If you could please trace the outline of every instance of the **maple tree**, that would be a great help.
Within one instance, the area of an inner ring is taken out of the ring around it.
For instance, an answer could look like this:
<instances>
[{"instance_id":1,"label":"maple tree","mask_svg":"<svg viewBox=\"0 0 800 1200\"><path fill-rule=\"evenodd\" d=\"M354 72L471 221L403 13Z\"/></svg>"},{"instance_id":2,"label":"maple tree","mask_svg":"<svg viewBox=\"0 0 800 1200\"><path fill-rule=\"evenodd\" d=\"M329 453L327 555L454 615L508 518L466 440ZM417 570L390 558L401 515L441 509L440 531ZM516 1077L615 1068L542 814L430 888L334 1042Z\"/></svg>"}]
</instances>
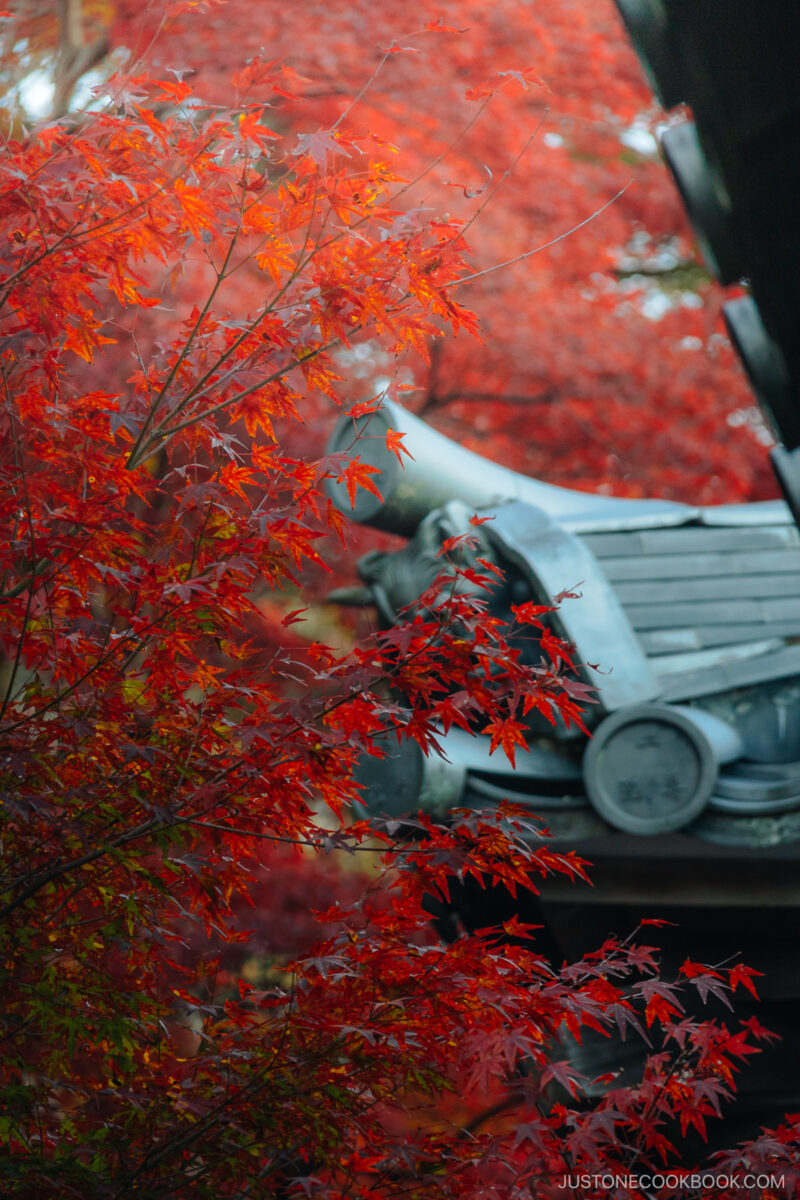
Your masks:
<instances>
[{"instance_id":1,"label":"maple tree","mask_svg":"<svg viewBox=\"0 0 800 1200\"><path fill-rule=\"evenodd\" d=\"M259 642L259 594L296 596L307 564L322 571L345 522L323 491L331 474L352 489L380 486L356 459L301 456L302 418L347 393L340 351L375 345L391 361L423 349L445 323L462 337L477 327L453 284L472 271L460 217L409 205L410 178L358 104L317 134L292 72L255 58L232 74L225 106L172 75L112 77L104 91L110 102L9 139L0 182L2 441L2 751L0 1178L6 1196L509 1196L563 1194L564 1174L658 1166L672 1155L673 1128L703 1132L766 1030L685 1017L682 998L753 986L747 969L686 963L677 981L659 978L654 948L614 938L580 962L554 968L518 921L442 943L429 926L426 896L445 895L452 875L530 892L545 873L583 874L575 855L548 850L538 822L511 808L381 825L350 821L355 757L380 750L387 729L435 754L439 728L483 729L512 754L527 703L581 718L551 659L523 662L513 636L480 599L487 575L448 544L441 575L400 625L341 650L290 636L302 612L282 615L285 645ZM647 1038L654 1048L642 1080L595 1098L566 1060L560 1037L586 1028ZM318 874L319 937L295 947L263 937L283 912L299 854L374 859L376 844L386 857L377 875ZM780 1169L792 1186L798 1121L728 1155L727 1171ZM298 955L259 980L242 962L270 949ZM512 1096L514 1121L484 1119L472 1103ZM193 29L198 5L177 5L174 29ZM299 138L288 116L296 104L311 130ZM724 1196L725 1186L699 1184L697 1192ZM433 20L430 36L452 36Z\"/></svg>"}]
</instances>

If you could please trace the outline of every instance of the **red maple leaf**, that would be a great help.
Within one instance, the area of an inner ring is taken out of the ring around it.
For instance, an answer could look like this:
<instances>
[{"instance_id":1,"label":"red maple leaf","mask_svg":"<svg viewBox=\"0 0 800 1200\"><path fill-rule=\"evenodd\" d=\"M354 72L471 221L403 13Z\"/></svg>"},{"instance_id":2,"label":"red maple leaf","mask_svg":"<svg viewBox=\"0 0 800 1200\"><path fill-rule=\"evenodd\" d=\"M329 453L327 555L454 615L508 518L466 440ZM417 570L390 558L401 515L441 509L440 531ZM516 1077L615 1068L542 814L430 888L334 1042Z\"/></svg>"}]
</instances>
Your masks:
<instances>
[{"instance_id":1,"label":"red maple leaf","mask_svg":"<svg viewBox=\"0 0 800 1200\"><path fill-rule=\"evenodd\" d=\"M492 721L484 728L483 733L491 733L490 754L501 746L512 766L515 766L515 746L520 745L527 750L526 728L522 723L510 718L503 720Z\"/></svg>"}]
</instances>

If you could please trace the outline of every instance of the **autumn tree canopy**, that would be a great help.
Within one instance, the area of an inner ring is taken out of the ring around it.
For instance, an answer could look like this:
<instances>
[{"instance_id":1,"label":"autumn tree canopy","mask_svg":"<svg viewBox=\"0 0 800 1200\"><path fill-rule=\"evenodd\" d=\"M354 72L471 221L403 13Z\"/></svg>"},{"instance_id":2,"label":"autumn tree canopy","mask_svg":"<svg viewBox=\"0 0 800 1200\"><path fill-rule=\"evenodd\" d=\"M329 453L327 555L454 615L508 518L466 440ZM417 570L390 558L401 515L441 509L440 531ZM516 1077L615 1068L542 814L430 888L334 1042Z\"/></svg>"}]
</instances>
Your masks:
<instances>
[{"instance_id":1,"label":"autumn tree canopy","mask_svg":"<svg viewBox=\"0 0 800 1200\"><path fill-rule=\"evenodd\" d=\"M407 212L446 212L466 225L471 277L453 293L477 313L484 331L480 343L464 336L429 340L429 355L397 365L368 337L345 360L348 394L358 400L390 382L413 385L404 400L448 433L526 472L557 482L633 495L655 494L702 503L761 498L775 494L763 446L769 440L719 320L721 293L698 263L676 190L659 158L651 133L659 118L611 0L557 0L535 5L506 0L491 5L444 2L433 15L427 0L377 6L365 2L224 4L184 5L181 14L162 4L122 3L66 4L85 59L95 52L105 72L129 55L141 55L160 75L189 80L198 99L211 105L230 102L230 80L248 60L262 54L292 70L292 89L305 98L302 109L270 99L265 124L288 135L312 139L346 112L354 93L368 84L352 120L391 163L402 144L404 177L419 180L398 201ZM64 36L52 19L31 22L45 56ZM237 282L242 296L258 282L244 271Z\"/></svg>"}]
</instances>

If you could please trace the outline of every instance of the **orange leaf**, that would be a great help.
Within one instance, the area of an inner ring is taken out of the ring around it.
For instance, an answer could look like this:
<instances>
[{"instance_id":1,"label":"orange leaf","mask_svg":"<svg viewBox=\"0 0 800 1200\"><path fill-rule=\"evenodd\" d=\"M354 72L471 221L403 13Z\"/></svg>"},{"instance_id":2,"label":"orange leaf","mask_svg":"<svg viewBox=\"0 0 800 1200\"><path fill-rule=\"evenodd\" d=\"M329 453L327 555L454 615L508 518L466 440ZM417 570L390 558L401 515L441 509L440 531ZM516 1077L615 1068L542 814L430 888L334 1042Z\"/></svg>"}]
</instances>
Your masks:
<instances>
[{"instance_id":1,"label":"orange leaf","mask_svg":"<svg viewBox=\"0 0 800 1200\"><path fill-rule=\"evenodd\" d=\"M381 474L380 470L356 459L348 465L344 472L336 478L338 483L345 482L348 495L352 507L355 507L356 491L359 486L372 493L381 501L382 497L371 476Z\"/></svg>"},{"instance_id":2,"label":"orange leaf","mask_svg":"<svg viewBox=\"0 0 800 1200\"><path fill-rule=\"evenodd\" d=\"M70 327L64 340L64 346L82 358L89 363L93 363L93 353L95 348L101 344L108 343L115 344L115 339L99 334L86 324Z\"/></svg>"},{"instance_id":3,"label":"orange leaf","mask_svg":"<svg viewBox=\"0 0 800 1200\"><path fill-rule=\"evenodd\" d=\"M413 460L413 456L407 448L403 444L402 440L406 435L390 428L386 433L386 443L387 449L395 454L402 466L402 454L404 454Z\"/></svg>"},{"instance_id":4,"label":"orange leaf","mask_svg":"<svg viewBox=\"0 0 800 1200\"><path fill-rule=\"evenodd\" d=\"M662 1023L671 1021L673 1017L680 1015L680 1010L664 996L656 994L651 997L646 1006L646 1022L649 1029L655 1021Z\"/></svg>"},{"instance_id":5,"label":"orange leaf","mask_svg":"<svg viewBox=\"0 0 800 1200\"><path fill-rule=\"evenodd\" d=\"M513 768L515 764L515 744L527 749L525 734L526 727L513 719L507 719L503 721L494 721L488 724L482 732L491 732L490 755L500 744Z\"/></svg>"}]
</instances>

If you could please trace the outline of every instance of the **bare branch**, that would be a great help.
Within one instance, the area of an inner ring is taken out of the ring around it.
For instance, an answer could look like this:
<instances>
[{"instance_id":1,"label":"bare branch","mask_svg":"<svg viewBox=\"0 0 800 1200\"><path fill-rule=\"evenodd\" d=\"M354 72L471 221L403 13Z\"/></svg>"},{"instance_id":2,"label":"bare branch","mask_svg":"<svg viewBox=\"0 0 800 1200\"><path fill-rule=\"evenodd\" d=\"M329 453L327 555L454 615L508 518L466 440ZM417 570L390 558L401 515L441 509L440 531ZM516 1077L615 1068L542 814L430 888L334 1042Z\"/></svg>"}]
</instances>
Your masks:
<instances>
[{"instance_id":1,"label":"bare branch","mask_svg":"<svg viewBox=\"0 0 800 1200\"><path fill-rule=\"evenodd\" d=\"M59 0L59 42L54 73L54 93L50 116L55 119L61 118L68 112L73 91L80 78L105 58L111 49L106 31L90 42L86 44L81 0Z\"/></svg>"}]
</instances>

